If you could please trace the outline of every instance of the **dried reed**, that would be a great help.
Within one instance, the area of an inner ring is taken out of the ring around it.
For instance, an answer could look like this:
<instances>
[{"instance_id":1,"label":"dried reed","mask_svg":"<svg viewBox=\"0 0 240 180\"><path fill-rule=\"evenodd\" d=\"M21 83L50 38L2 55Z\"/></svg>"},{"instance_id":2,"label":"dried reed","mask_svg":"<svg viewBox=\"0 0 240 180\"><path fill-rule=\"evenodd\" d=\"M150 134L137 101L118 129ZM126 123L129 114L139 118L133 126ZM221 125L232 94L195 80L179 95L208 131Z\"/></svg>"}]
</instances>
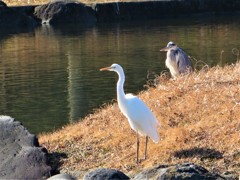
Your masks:
<instances>
[{"instance_id":1,"label":"dried reed","mask_svg":"<svg viewBox=\"0 0 240 180\"><path fill-rule=\"evenodd\" d=\"M98 167L109 167L119 169L129 175L137 172L144 168L151 167L158 164L165 163L172 164L189 161L197 163L206 167L211 171L221 173L228 171L238 172L240 167L240 78L240 62L220 68L219 66L211 68L205 66L202 70L193 73L189 75L180 77L176 80L168 79L165 73L157 77L149 86L148 90L141 92L138 96L152 109L160 123L159 131L161 138L160 144L149 143L148 159L144 161L138 166L135 162L135 135L130 128L126 119L120 112L116 103L109 104L83 119L75 124L69 125L55 132L40 135L39 139L41 145L46 147L51 153L66 153L67 158L61 160L62 166L59 168L65 171L76 170L87 170ZM143 142L139 145L143 147Z\"/></svg>"}]
</instances>

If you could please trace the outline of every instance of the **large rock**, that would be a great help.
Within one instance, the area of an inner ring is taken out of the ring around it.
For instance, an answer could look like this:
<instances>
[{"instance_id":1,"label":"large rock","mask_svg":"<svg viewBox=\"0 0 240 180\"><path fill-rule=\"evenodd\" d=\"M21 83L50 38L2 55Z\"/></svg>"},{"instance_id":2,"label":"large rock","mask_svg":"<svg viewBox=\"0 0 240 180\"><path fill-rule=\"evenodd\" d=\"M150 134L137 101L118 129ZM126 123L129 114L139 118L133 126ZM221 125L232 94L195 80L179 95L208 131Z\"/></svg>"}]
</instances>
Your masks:
<instances>
[{"instance_id":1,"label":"large rock","mask_svg":"<svg viewBox=\"0 0 240 180\"><path fill-rule=\"evenodd\" d=\"M50 174L51 168L47 164L47 156L46 158L47 153L45 149L40 147L39 146L38 140L35 135L30 134L21 124L21 123L8 116L0 116L0 175L1 179L46 179Z\"/></svg>"},{"instance_id":2,"label":"large rock","mask_svg":"<svg viewBox=\"0 0 240 180\"><path fill-rule=\"evenodd\" d=\"M18 13L24 14L30 17L31 17L36 20L36 21L40 26L40 22L41 23L39 19L36 19L34 15L33 16L36 7L38 6L36 5L28 5L24 6L11 6L10 8L14 10L15 11L20 12Z\"/></svg>"},{"instance_id":3,"label":"large rock","mask_svg":"<svg viewBox=\"0 0 240 180\"><path fill-rule=\"evenodd\" d=\"M98 22L110 21L123 20L138 20L157 19L161 19L165 17L177 17L180 15L185 15L197 13L212 12L224 12L226 11L231 12L240 10L240 0L157 0L159 1L153 0L148 1L135 1L129 2L119 1L106 3L102 3L92 4L92 8L95 9L97 18L98 18Z\"/></svg>"},{"instance_id":4,"label":"large rock","mask_svg":"<svg viewBox=\"0 0 240 180\"><path fill-rule=\"evenodd\" d=\"M41 19L43 24L44 23L54 25L64 25L69 23L86 24L94 24L96 21L95 13L92 8L85 5L79 2L72 1L66 0L57 1L55 0L56 1L51 1L50 3L36 7L35 10L34 14L37 18Z\"/></svg>"},{"instance_id":5,"label":"large rock","mask_svg":"<svg viewBox=\"0 0 240 180\"><path fill-rule=\"evenodd\" d=\"M25 14L17 11L12 8L8 7L7 6L4 2L0 1L0 28L6 28L4 27L11 28L15 28L30 27L32 28L38 25L37 21L35 21L32 17L28 16Z\"/></svg>"},{"instance_id":6,"label":"large rock","mask_svg":"<svg viewBox=\"0 0 240 180\"><path fill-rule=\"evenodd\" d=\"M162 180L200 180L198 179L207 180L218 180L225 179L220 176L216 174L210 173L209 171L202 167L193 163L182 163L184 164L170 165L161 165L157 167L146 170L136 175L135 175L134 179L137 180L155 179Z\"/></svg>"},{"instance_id":7,"label":"large rock","mask_svg":"<svg viewBox=\"0 0 240 180\"><path fill-rule=\"evenodd\" d=\"M86 174L85 175L83 179L86 180L103 180L101 179L108 180L113 180L111 179L118 180L125 180L130 179L130 178L120 171L112 169L106 168L100 168L89 172Z\"/></svg>"}]
</instances>

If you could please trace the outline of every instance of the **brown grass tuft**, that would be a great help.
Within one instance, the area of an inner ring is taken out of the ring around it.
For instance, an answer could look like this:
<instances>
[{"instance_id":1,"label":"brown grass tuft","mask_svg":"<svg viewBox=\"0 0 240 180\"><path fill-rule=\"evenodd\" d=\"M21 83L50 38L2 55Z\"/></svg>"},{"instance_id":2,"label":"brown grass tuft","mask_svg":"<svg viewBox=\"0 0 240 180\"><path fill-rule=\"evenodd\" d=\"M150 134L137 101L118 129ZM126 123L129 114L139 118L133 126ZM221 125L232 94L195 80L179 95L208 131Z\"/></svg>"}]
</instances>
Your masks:
<instances>
[{"instance_id":1,"label":"brown grass tuft","mask_svg":"<svg viewBox=\"0 0 240 180\"><path fill-rule=\"evenodd\" d=\"M9 6L18 6L33 5L38 5L45 4L51 1L49 0L3 0L3 2L4 2Z\"/></svg>"},{"instance_id":2,"label":"brown grass tuft","mask_svg":"<svg viewBox=\"0 0 240 180\"><path fill-rule=\"evenodd\" d=\"M52 1L55 1L53 0L3 0L3 2L4 2L9 6L20 6L37 5L41 5L46 4ZM72 0L74 1L83 3L87 4L98 3L104 3L121 2L134 2L131 0L100 0L102 1L94 0ZM147 1L145 0L137 0L136 2Z\"/></svg>"},{"instance_id":3,"label":"brown grass tuft","mask_svg":"<svg viewBox=\"0 0 240 180\"><path fill-rule=\"evenodd\" d=\"M40 135L39 140L41 145L46 147L52 153L66 153L67 158L61 160L62 166L59 168L65 171L78 170L86 170L99 167L109 167L119 169L129 175L133 174L145 168L160 164L172 164L189 161L202 165L212 171L220 173L227 171L232 171L239 174L240 164L240 69L240 63L223 67L206 68L187 76L180 77L176 80L167 80L163 74L155 80L155 87L151 87L146 91L140 93L139 96L153 111L157 117L161 125L159 129L161 140L159 144L155 144L149 140L148 158L139 165L135 164L135 133L131 130L126 118L121 114L116 103L107 105L103 108L90 115L79 122L65 127L53 133L45 134ZM140 146L141 146L141 156L143 153L143 137Z\"/></svg>"}]
</instances>

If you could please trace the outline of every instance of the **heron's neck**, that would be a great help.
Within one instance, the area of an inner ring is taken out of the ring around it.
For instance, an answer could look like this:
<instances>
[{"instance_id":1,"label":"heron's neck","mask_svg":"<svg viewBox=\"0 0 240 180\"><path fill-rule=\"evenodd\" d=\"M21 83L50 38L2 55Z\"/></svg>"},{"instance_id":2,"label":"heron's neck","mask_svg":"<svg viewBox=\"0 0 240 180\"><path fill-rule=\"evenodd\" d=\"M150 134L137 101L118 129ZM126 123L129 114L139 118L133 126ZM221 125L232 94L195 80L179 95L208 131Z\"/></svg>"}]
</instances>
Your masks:
<instances>
[{"instance_id":1,"label":"heron's neck","mask_svg":"<svg viewBox=\"0 0 240 180\"><path fill-rule=\"evenodd\" d=\"M122 71L118 72L117 71L119 78L117 84L117 98L119 102L120 100L120 102L124 100L125 98L125 94L123 86L124 88L125 77L123 69Z\"/></svg>"}]
</instances>

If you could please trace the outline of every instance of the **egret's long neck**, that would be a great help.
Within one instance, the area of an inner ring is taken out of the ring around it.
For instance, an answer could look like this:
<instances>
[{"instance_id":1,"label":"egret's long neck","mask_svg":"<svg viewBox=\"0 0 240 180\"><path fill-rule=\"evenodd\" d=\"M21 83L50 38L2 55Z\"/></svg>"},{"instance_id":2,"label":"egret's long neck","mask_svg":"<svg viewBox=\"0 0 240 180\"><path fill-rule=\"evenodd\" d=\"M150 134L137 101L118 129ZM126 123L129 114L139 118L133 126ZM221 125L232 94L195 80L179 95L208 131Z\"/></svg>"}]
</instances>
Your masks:
<instances>
[{"instance_id":1,"label":"egret's long neck","mask_svg":"<svg viewBox=\"0 0 240 180\"><path fill-rule=\"evenodd\" d=\"M124 72L121 68L121 71L117 72L119 77L117 84L117 98L119 103L124 103L121 101L124 101L125 97L124 87L125 77Z\"/></svg>"}]
</instances>

